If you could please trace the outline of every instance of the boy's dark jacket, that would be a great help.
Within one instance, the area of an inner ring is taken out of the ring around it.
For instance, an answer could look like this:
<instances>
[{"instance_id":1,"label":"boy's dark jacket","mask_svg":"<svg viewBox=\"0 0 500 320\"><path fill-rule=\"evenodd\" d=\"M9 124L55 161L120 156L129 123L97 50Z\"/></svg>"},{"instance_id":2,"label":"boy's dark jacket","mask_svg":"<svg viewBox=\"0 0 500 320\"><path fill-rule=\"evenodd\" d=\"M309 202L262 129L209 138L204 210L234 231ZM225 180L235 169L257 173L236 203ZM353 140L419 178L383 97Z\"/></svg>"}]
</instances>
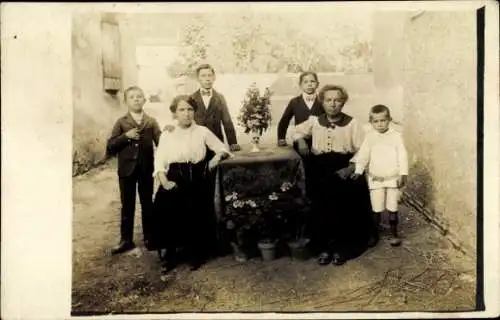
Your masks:
<instances>
[{"instance_id":1,"label":"boy's dark jacket","mask_svg":"<svg viewBox=\"0 0 500 320\"><path fill-rule=\"evenodd\" d=\"M227 139L229 145L237 144L235 129L230 116L224 96L212 89L212 98L210 99L209 106L205 107L200 91L199 89L190 96L189 101L192 105L196 106L195 120L198 125L206 126L209 129L222 141L224 140L221 124L223 124Z\"/></svg>"},{"instance_id":2,"label":"boy's dark jacket","mask_svg":"<svg viewBox=\"0 0 500 320\"><path fill-rule=\"evenodd\" d=\"M128 112L127 114L118 119L113 127L111 136L107 142L107 156L113 156L117 155L118 159L118 177L126 177L132 174L138 164L143 168L142 172L146 174L152 174L154 170L154 150L153 143L157 146L161 134L161 130L156 120L152 117L144 113L142 122L139 126ZM140 134L140 140L129 139L125 134L128 130L138 127Z\"/></svg>"},{"instance_id":3,"label":"boy's dark jacket","mask_svg":"<svg viewBox=\"0 0 500 320\"><path fill-rule=\"evenodd\" d=\"M290 121L293 117L295 121L295 126L307 120L311 114L313 116L318 116L324 113L324 110L317 97L311 109L307 105L304 101L302 95L299 96L292 98L286 108L278 124L277 134L279 140L285 139L287 131Z\"/></svg>"}]
</instances>

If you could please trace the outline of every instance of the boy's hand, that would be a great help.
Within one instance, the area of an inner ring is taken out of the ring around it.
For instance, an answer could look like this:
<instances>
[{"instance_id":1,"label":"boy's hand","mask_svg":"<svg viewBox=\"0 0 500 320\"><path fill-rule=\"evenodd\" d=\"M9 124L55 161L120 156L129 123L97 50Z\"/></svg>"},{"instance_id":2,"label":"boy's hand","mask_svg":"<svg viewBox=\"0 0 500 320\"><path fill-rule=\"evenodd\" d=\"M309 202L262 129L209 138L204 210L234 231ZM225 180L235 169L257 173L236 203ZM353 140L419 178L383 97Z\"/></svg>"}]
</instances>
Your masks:
<instances>
[{"instance_id":1,"label":"boy's hand","mask_svg":"<svg viewBox=\"0 0 500 320\"><path fill-rule=\"evenodd\" d=\"M287 146L287 143L285 139L282 139L278 140L278 146L283 147L283 146Z\"/></svg>"},{"instance_id":2,"label":"boy's hand","mask_svg":"<svg viewBox=\"0 0 500 320\"><path fill-rule=\"evenodd\" d=\"M306 156L309 155L309 148L307 144L304 139L299 139L298 142L298 146L299 152L302 156Z\"/></svg>"},{"instance_id":3,"label":"boy's hand","mask_svg":"<svg viewBox=\"0 0 500 320\"><path fill-rule=\"evenodd\" d=\"M237 144L233 144L231 145L230 146L230 151L237 152L235 151L240 151L241 149L241 147Z\"/></svg>"},{"instance_id":4,"label":"boy's hand","mask_svg":"<svg viewBox=\"0 0 500 320\"><path fill-rule=\"evenodd\" d=\"M350 164L349 166L339 170L336 172L339 177L343 180L345 180L351 176L354 173L355 169L353 164Z\"/></svg>"},{"instance_id":5,"label":"boy's hand","mask_svg":"<svg viewBox=\"0 0 500 320\"><path fill-rule=\"evenodd\" d=\"M126 137L130 139L139 140L140 138L140 136L138 128L134 128L132 129L131 129L125 133Z\"/></svg>"},{"instance_id":6,"label":"boy's hand","mask_svg":"<svg viewBox=\"0 0 500 320\"><path fill-rule=\"evenodd\" d=\"M166 125L163 130L164 131L168 131L170 133L174 131L175 127L176 126L170 125Z\"/></svg>"},{"instance_id":7,"label":"boy's hand","mask_svg":"<svg viewBox=\"0 0 500 320\"><path fill-rule=\"evenodd\" d=\"M403 188L406 184L407 180L407 176L405 175L401 175L398 179L398 188Z\"/></svg>"}]
</instances>

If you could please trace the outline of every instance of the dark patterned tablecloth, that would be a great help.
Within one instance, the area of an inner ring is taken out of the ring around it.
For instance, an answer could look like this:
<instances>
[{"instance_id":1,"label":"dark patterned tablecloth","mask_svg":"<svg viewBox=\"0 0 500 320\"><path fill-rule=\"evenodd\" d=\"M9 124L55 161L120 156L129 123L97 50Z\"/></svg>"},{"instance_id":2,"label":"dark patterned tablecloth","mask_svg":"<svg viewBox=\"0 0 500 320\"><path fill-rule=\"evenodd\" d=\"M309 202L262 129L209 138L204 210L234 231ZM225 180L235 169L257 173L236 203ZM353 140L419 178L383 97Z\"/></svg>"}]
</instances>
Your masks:
<instances>
[{"instance_id":1,"label":"dark patterned tablecloth","mask_svg":"<svg viewBox=\"0 0 500 320\"><path fill-rule=\"evenodd\" d=\"M265 146L260 146L261 152L251 153L249 149L244 147L242 151L236 152L234 157L223 161L219 164L216 182L215 201L216 212L219 223L219 234L223 241L237 241L233 238L228 238L227 223L233 224L237 220L236 226L230 226L237 229L247 224L245 219L251 219L258 210L264 210L272 214L299 210L298 206L305 205L306 201L305 190L305 175L301 157L290 147Z\"/></svg>"}]
</instances>

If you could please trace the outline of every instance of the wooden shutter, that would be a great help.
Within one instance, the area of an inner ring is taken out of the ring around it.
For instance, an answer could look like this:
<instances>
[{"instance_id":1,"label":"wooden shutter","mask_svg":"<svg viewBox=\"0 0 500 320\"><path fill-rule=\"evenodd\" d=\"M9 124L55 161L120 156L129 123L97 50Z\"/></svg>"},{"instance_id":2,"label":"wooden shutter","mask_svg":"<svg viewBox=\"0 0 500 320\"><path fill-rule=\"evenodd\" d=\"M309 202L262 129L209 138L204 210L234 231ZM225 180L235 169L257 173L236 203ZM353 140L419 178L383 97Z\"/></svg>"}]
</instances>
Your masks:
<instances>
[{"instance_id":1,"label":"wooden shutter","mask_svg":"<svg viewBox=\"0 0 500 320\"><path fill-rule=\"evenodd\" d=\"M122 72L121 65L120 46L119 27L117 24L106 22L101 22L102 38L102 57L104 90L109 91L113 91L115 92L121 89L121 76Z\"/></svg>"}]
</instances>

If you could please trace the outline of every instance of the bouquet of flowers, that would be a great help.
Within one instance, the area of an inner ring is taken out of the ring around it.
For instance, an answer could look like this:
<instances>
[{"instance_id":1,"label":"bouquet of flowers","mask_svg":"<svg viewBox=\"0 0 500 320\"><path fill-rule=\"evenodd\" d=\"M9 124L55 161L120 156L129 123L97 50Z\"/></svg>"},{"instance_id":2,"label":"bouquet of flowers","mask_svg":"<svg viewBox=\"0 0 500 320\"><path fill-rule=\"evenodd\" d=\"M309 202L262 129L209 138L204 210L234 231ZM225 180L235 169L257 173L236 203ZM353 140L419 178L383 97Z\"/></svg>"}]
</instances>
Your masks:
<instances>
[{"instance_id":1,"label":"bouquet of flowers","mask_svg":"<svg viewBox=\"0 0 500 320\"><path fill-rule=\"evenodd\" d=\"M264 131L268 129L271 123L270 100L272 93L267 87L262 95L254 82L247 91L238 118L239 125L245 129L245 133L247 134L251 132L254 136L252 137L260 137ZM254 138L254 143L258 143Z\"/></svg>"}]
</instances>

